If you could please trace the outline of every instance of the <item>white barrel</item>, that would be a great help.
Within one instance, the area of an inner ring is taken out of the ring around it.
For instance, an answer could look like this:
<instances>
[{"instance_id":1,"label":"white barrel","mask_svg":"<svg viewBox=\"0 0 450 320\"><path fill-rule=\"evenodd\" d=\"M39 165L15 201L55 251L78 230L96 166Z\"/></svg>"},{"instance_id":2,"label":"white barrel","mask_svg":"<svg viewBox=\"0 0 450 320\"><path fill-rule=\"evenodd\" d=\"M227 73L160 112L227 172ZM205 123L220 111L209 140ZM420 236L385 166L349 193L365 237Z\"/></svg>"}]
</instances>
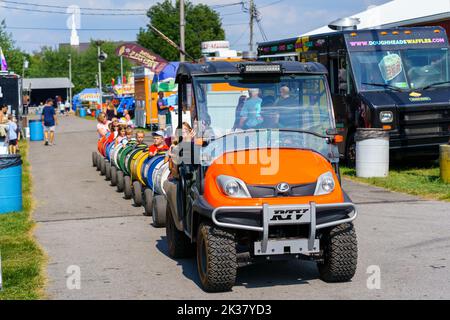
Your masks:
<instances>
[{"instance_id":1,"label":"white barrel","mask_svg":"<svg viewBox=\"0 0 450 320\"><path fill-rule=\"evenodd\" d=\"M116 145L118 146L114 148L114 150L113 154L111 158L113 160L112 163L114 166L118 167L117 162L118 159L117 159L119 151L125 146L122 144L118 144L120 145Z\"/></svg>"},{"instance_id":2,"label":"white barrel","mask_svg":"<svg viewBox=\"0 0 450 320\"><path fill-rule=\"evenodd\" d=\"M153 187L153 191L157 194L161 194L160 191L161 186L159 184L159 180L160 182L161 178L157 178L162 174L162 170L161 170L164 166L165 165L164 161L159 162L153 171L152 176Z\"/></svg>"},{"instance_id":3,"label":"white barrel","mask_svg":"<svg viewBox=\"0 0 450 320\"><path fill-rule=\"evenodd\" d=\"M355 136L356 146L356 171L357 177L366 178L386 178L389 174L389 151L390 147L389 138L389 133L381 129L359 129Z\"/></svg>"},{"instance_id":4,"label":"white barrel","mask_svg":"<svg viewBox=\"0 0 450 320\"><path fill-rule=\"evenodd\" d=\"M162 166L157 170L156 169L153 176L154 178L154 193L162 195L166 195L166 191L164 189L164 184L167 180L170 175L169 163L166 163Z\"/></svg>"}]
</instances>

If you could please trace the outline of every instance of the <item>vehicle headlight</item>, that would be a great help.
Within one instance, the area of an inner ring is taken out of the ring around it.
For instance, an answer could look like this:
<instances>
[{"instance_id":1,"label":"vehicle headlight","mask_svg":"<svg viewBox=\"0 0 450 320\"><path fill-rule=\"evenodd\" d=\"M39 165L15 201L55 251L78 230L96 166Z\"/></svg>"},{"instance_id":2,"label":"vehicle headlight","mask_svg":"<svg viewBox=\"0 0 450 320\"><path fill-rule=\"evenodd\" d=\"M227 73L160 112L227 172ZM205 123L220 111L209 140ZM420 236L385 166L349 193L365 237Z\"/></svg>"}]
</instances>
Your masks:
<instances>
[{"instance_id":1,"label":"vehicle headlight","mask_svg":"<svg viewBox=\"0 0 450 320\"><path fill-rule=\"evenodd\" d=\"M332 173L331 172L327 172L319 177L316 188L315 192L315 196L326 195L332 193L335 189L336 184Z\"/></svg>"},{"instance_id":2,"label":"vehicle headlight","mask_svg":"<svg viewBox=\"0 0 450 320\"><path fill-rule=\"evenodd\" d=\"M394 119L394 115L392 111L382 111L384 112L380 112L380 119L381 123L385 123L384 124L388 123L392 123Z\"/></svg>"},{"instance_id":3,"label":"vehicle headlight","mask_svg":"<svg viewBox=\"0 0 450 320\"><path fill-rule=\"evenodd\" d=\"M228 196L232 198L251 198L251 196L249 192L245 183L241 180L233 177L227 176L222 175L217 178L217 181L218 185L223 193Z\"/></svg>"}]
</instances>

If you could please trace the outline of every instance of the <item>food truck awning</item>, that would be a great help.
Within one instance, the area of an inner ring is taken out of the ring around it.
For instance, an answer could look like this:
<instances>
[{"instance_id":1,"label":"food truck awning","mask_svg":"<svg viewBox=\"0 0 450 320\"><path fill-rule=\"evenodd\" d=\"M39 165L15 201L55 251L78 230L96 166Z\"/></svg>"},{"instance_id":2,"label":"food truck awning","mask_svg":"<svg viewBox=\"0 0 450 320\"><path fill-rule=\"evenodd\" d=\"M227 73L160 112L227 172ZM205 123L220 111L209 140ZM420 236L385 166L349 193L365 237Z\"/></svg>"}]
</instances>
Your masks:
<instances>
[{"instance_id":1,"label":"food truck awning","mask_svg":"<svg viewBox=\"0 0 450 320\"><path fill-rule=\"evenodd\" d=\"M450 1L438 0L394 0L381 5L369 7L366 11L360 12L350 17L360 19L360 23L357 27L358 29L377 28L386 28L402 26L407 26L440 21L450 19ZM316 29L302 35L304 36L334 32L335 31L326 26Z\"/></svg>"}]
</instances>

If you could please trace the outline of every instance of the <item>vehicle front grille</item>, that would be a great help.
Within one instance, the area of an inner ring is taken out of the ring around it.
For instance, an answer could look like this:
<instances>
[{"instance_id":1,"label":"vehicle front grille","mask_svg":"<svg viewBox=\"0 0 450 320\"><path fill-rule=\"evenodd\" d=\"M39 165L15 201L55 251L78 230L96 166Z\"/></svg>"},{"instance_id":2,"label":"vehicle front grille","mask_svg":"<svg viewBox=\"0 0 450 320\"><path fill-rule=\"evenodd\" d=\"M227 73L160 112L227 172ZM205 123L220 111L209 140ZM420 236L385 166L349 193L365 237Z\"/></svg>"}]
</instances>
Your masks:
<instances>
[{"instance_id":1,"label":"vehicle front grille","mask_svg":"<svg viewBox=\"0 0 450 320\"><path fill-rule=\"evenodd\" d=\"M248 189L252 198L262 198L285 197L301 197L312 196L314 195L317 183L315 182L308 184L303 184L291 185L290 191L286 193L282 193L277 190L277 185L247 185Z\"/></svg>"},{"instance_id":2,"label":"vehicle front grille","mask_svg":"<svg viewBox=\"0 0 450 320\"><path fill-rule=\"evenodd\" d=\"M442 135L449 134L450 118L450 106L445 108L432 110L422 110L425 108L418 108L412 111L407 110L402 110L399 112L400 132L409 135Z\"/></svg>"}]
</instances>

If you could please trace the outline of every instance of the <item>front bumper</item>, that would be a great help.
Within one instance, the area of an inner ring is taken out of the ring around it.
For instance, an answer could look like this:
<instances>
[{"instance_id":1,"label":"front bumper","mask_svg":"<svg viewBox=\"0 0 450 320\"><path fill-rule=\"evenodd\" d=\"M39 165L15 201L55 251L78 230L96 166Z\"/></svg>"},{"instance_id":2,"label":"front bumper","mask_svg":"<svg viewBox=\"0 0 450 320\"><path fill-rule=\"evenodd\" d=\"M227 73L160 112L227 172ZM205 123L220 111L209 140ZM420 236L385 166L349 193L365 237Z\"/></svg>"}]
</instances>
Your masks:
<instances>
[{"instance_id":1,"label":"front bumper","mask_svg":"<svg viewBox=\"0 0 450 320\"><path fill-rule=\"evenodd\" d=\"M323 229L354 221L357 217L358 213L354 204L349 202L338 204L317 204L313 202L307 205L272 206L268 205L247 207L222 207L213 209L211 216L213 223L219 227L233 229L258 232L262 234L262 241L254 243L254 256L273 255L296 254L314 254L320 251L319 241L316 237L317 231ZM289 226L292 225L309 225L309 235L307 239L289 239L283 240L273 239L269 239L269 228L275 226Z\"/></svg>"}]
</instances>

